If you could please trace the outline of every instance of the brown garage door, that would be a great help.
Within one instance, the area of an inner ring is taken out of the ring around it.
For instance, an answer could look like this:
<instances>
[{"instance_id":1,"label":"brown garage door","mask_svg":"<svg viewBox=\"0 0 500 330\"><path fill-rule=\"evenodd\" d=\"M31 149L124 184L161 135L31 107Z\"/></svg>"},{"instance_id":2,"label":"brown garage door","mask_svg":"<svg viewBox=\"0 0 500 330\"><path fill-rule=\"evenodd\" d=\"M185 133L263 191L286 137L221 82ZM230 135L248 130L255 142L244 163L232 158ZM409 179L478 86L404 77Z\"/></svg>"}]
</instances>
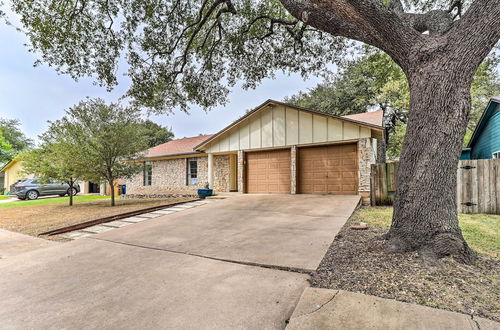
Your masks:
<instances>
[{"instance_id":1,"label":"brown garage door","mask_svg":"<svg viewBox=\"0 0 500 330\"><path fill-rule=\"evenodd\" d=\"M248 153L246 157L247 161L247 193L290 193L290 180L291 176L290 159L290 150L286 149L287 150L281 150L254 152Z\"/></svg>"},{"instance_id":2,"label":"brown garage door","mask_svg":"<svg viewBox=\"0 0 500 330\"><path fill-rule=\"evenodd\" d=\"M358 194L358 175L357 144L342 145L304 148L299 149L298 187L299 193L324 194Z\"/></svg>"}]
</instances>

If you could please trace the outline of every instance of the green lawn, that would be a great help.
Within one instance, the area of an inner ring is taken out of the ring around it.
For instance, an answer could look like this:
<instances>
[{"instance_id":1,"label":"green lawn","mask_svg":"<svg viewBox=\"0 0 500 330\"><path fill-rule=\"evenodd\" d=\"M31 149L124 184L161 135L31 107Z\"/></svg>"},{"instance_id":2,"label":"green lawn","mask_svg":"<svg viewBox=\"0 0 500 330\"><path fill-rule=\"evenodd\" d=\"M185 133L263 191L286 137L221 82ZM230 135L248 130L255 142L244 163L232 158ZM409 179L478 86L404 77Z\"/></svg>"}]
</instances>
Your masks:
<instances>
[{"instance_id":1,"label":"green lawn","mask_svg":"<svg viewBox=\"0 0 500 330\"><path fill-rule=\"evenodd\" d=\"M479 253L500 259L500 215L482 214L459 214L459 223L465 238L472 249ZM357 211L354 216L356 221L365 222L374 226L381 227L389 227L391 222L393 209L390 207L367 207Z\"/></svg>"},{"instance_id":2,"label":"green lawn","mask_svg":"<svg viewBox=\"0 0 500 330\"><path fill-rule=\"evenodd\" d=\"M69 203L69 197L57 197L53 198L43 198L35 200L20 200L12 202L6 203L1 203L0 208L8 208L17 207L32 206L45 205ZM74 196L74 203L75 203L100 199L105 199L110 198L109 196L89 195L83 195L81 196Z\"/></svg>"},{"instance_id":3,"label":"green lawn","mask_svg":"<svg viewBox=\"0 0 500 330\"><path fill-rule=\"evenodd\" d=\"M0 200L6 200L12 198L9 196L0 196Z\"/></svg>"}]
</instances>

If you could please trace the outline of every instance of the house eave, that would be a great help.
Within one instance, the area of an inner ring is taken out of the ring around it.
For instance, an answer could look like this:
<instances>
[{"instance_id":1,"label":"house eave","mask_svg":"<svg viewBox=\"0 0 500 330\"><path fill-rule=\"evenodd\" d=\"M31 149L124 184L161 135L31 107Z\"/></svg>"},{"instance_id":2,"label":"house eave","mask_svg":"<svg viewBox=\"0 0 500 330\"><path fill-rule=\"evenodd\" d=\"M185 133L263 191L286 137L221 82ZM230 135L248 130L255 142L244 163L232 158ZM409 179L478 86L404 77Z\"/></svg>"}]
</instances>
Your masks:
<instances>
[{"instance_id":1,"label":"house eave","mask_svg":"<svg viewBox=\"0 0 500 330\"><path fill-rule=\"evenodd\" d=\"M143 161L160 160L173 159L178 158L199 157L206 156L206 153L202 152L184 152L186 153L167 154L151 156L140 157L135 161Z\"/></svg>"},{"instance_id":2,"label":"house eave","mask_svg":"<svg viewBox=\"0 0 500 330\"><path fill-rule=\"evenodd\" d=\"M205 146L226 132L230 130L236 126L241 122L267 106L274 106L278 105L295 109L301 111L303 111L322 116L332 118L362 126L382 132L386 129L382 126L376 125L364 122L325 113L310 109L304 108L270 99L256 107L240 118L236 120L206 140L199 144L192 149L202 151Z\"/></svg>"},{"instance_id":3,"label":"house eave","mask_svg":"<svg viewBox=\"0 0 500 330\"><path fill-rule=\"evenodd\" d=\"M1 168L0 167L0 172L4 172L10 168L13 164L17 162L17 160L13 159L12 159Z\"/></svg>"},{"instance_id":4,"label":"house eave","mask_svg":"<svg viewBox=\"0 0 500 330\"><path fill-rule=\"evenodd\" d=\"M483 122L488 114L493 103L500 104L500 98L498 97L492 97L488 103L487 107L486 107L481 116L480 119L477 124L472 135L472 136L467 145L467 148L472 148L473 144L474 144L478 137L479 133L483 126Z\"/></svg>"}]
</instances>

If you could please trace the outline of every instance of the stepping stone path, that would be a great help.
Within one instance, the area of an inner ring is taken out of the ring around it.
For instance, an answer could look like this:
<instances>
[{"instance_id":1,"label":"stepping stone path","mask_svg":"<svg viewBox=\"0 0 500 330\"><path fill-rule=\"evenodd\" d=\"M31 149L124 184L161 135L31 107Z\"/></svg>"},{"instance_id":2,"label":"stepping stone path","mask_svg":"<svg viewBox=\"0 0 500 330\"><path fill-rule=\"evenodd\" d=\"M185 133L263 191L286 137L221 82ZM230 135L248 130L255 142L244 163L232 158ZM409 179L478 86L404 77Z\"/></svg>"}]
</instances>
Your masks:
<instances>
[{"instance_id":1,"label":"stepping stone path","mask_svg":"<svg viewBox=\"0 0 500 330\"><path fill-rule=\"evenodd\" d=\"M173 206L147 213L141 214L126 218L109 222L103 223L78 230L58 235L60 236L72 240L90 236L96 234L123 227L158 217L183 211L195 207L207 204L215 200L202 200Z\"/></svg>"}]
</instances>

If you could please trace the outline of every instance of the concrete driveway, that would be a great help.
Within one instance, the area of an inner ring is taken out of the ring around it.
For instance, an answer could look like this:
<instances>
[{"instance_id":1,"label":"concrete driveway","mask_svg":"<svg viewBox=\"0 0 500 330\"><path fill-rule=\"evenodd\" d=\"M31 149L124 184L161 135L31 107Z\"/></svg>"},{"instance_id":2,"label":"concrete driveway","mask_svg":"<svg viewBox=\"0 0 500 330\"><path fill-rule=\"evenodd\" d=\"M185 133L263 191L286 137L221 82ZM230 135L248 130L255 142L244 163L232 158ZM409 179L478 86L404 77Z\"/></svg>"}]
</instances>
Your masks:
<instances>
[{"instance_id":1,"label":"concrete driveway","mask_svg":"<svg viewBox=\"0 0 500 330\"><path fill-rule=\"evenodd\" d=\"M169 215L154 221L145 222L137 226L130 226L117 231L112 231L101 234L96 238L114 242L141 246L226 260L255 264L306 270L316 270L334 237L352 213L359 201L359 196L280 195L238 195L200 207Z\"/></svg>"},{"instance_id":2,"label":"concrete driveway","mask_svg":"<svg viewBox=\"0 0 500 330\"><path fill-rule=\"evenodd\" d=\"M296 271L316 268L335 235L359 202L359 196L292 196L246 195L233 197L86 238L5 259L0 264L0 293L0 312L1 328L101 328L137 329L142 328L186 329L283 329L302 293L307 284L308 275ZM289 268L294 271L281 270Z\"/></svg>"}]
</instances>

